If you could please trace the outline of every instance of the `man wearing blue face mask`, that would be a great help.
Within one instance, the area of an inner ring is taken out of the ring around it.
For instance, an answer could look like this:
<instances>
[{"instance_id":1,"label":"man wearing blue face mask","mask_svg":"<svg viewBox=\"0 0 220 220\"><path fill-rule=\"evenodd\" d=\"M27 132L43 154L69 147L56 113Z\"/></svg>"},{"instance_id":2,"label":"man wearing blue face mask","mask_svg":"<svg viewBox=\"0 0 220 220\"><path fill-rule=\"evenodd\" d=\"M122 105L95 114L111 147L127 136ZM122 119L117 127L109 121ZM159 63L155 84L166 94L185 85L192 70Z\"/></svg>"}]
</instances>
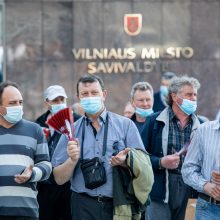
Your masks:
<instances>
[{"instance_id":1,"label":"man wearing blue face mask","mask_svg":"<svg viewBox=\"0 0 220 220\"><path fill-rule=\"evenodd\" d=\"M184 184L181 173L181 169L183 161L184 160L187 148L194 132L199 127L200 122L195 113L197 106L197 90L201 87L197 79L190 77L184 76L174 78L168 88L168 105L162 112L158 112L151 115L146 123L141 135L145 146L150 155L155 177L155 181L150 195L151 199L151 203L148 207L148 220L159 220L163 219L170 220L184 220L185 214L185 210L187 205L188 199L191 195L191 191L190 187Z\"/></svg>"},{"instance_id":2,"label":"man wearing blue face mask","mask_svg":"<svg viewBox=\"0 0 220 220\"><path fill-rule=\"evenodd\" d=\"M66 137L62 136L54 153L52 160L54 175L58 184L62 184L71 179L71 185L72 195L71 199L72 215L72 220L113 220L113 214L118 215L124 215L128 212L113 212L113 199L115 203L116 196L120 196L123 192L127 190L126 188L115 190L119 183L119 179L114 179L116 169L122 169L130 175L127 162L131 151L137 151L146 158L140 160L140 166L144 165L143 169L147 172L140 172L141 176L146 174L147 178L140 181L144 185L140 194L144 196L144 204L146 203L149 193L148 188L151 189L153 178L150 161L148 156L145 151L138 131L134 123L129 119L109 111L105 107L104 103L107 96L107 91L105 90L103 81L98 77L93 75L90 75L79 78L77 85L77 94L81 104L86 114L78 120L74 125L74 135L76 139L73 141L68 141ZM122 219L132 219L127 216L127 218L123 216ZM122 205L123 198L118 205ZM131 208L128 215L132 213ZM139 177L135 176L136 180Z\"/></svg>"},{"instance_id":3,"label":"man wearing blue face mask","mask_svg":"<svg viewBox=\"0 0 220 220\"><path fill-rule=\"evenodd\" d=\"M52 173L50 177L47 181L40 182L38 185L38 191L39 213L39 220L71 220L70 201L70 194L71 196L70 187L70 183L68 182L61 186L57 185L54 178ZM49 117L54 114L63 109L67 107L66 101L67 97L66 93L63 87L59 85L52 85L47 88L44 92L44 103L47 109L47 112L40 116L36 121L45 131L46 128L48 132L47 134L47 138L50 156L51 159L55 149L60 138L61 134L55 131L45 123ZM73 115L75 121L80 117L74 113Z\"/></svg>"},{"instance_id":4,"label":"man wearing blue face mask","mask_svg":"<svg viewBox=\"0 0 220 220\"><path fill-rule=\"evenodd\" d=\"M147 82L138 82L133 85L131 91L131 103L134 108L135 108L135 112L132 116L131 119L136 125L140 133L141 133L142 129L147 117L153 113L152 107L153 105L153 89L151 85Z\"/></svg>"},{"instance_id":5,"label":"man wearing blue face mask","mask_svg":"<svg viewBox=\"0 0 220 220\"><path fill-rule=\"evenodd\" d=\"M11 82L4 82L0 84L0 174L0 219L8 219L15 220L19 219L28 220L37 220L39 215L38 209L36 183L39 181L43 181L47 179L51 172L51 164L49 160L49 156L48 147L44 135L40 126L35 123L22 119L23 113L23 99L17 85Z\"/></svg>"},{"instance_id":6,"label":"man wearing blue face mask","mask_svg":"<svg viewBox=\"0 0 220 220\"><path fill-rule=\"evenodd\" d=\"M148 116L149 116L153 113L153 109L152 109L154 101L153 94L153 89L151 85L147 82L137 82L139 83L135 83L132 87L130 95L131 97L131 103L135 110L135 113L131 116L131 120L134 122L138 129L140 134L141 134L143 128ZM143 219L147 220L147 209L144 210L146 211L143 211L141 219Z\"/></svg>"},{"instance_id":7,"label":"man wearing blue face mask","mask_svg":"<svg viewBox=\"0 0 220 220\"><path fill-rule=\"evenodd\" d=\"M167 108L167 102L166 102L168 95L168 87L170 83L171 80L176 76L175 73L171 72L164 72L161 77L161 81L160 90L154 94L154 100L153 111L155 112L162 111L166 106Z\"/></svg>"}]
</instances>

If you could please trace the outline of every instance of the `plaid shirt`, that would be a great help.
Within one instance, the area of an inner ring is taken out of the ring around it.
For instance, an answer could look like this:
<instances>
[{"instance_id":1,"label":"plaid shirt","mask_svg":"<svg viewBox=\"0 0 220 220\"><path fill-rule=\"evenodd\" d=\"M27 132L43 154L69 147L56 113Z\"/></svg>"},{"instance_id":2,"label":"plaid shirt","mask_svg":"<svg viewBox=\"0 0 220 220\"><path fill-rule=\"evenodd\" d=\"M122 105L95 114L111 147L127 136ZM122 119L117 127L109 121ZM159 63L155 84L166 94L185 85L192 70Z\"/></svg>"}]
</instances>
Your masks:
<instances>
[{"instance_id":1,"label":"plaid shirt","mask_svg":"<svg viewBox=\"0 0 220 220\"><path fill-rule=\"evenodd\" d=\"M190 138L193 122L192 118L190 116L189 120L185 126L182 129L180 120L176 117L171 108L169 108L169 126L168 145L168 150L167 154L170 155L175 153L181 150L184 145L189 144L190 140ZM181 168L185 157L186 156L182 155L180 157L180 163L177 169L171 171L177 173L179 173L180 175Z\"/></svg>"}]
</instances>

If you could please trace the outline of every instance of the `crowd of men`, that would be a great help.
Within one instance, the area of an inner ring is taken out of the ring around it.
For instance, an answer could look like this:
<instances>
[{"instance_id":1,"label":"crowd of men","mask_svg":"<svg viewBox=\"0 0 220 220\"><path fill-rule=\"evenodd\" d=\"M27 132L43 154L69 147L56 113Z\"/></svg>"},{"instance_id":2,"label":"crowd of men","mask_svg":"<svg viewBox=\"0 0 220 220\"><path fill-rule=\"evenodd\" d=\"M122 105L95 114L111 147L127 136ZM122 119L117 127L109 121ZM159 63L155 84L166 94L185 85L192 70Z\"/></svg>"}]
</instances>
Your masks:
<instances>
[{"instance_id":1,"label":"crowd of men","mask_svg":"<svg viewBox=\"0 0 220 220\"><path fill-rule=\"evenodd\" d=\"M86 75L80 78L77 83L77 95L79 102L73 105L74 129L74 140L69 140L67 136L60 134L45 122L53 115L67 107L67 95L64 88L59 85L51 85L44 91L43 98L45 107L47 111L32 122L23 119L23 98L18 86L11 82L4 82L0 84L0 220L113 220L130 220L134 219L157 220L184 220L187 203L189 198L197 198L195 220L219 219L220 213L220 120L203 122L205 118L197 115L197 94L200 87L198 80L192 77L184 76L177 77L173 72L166 72L162 74L160 91L155 94L149 82L137 82L131 87L130 100L126 105L124 111L124 117L108 110L105 106L107 95L104 83L100 77L93 75Z\"/></svg>"}]
</instances>

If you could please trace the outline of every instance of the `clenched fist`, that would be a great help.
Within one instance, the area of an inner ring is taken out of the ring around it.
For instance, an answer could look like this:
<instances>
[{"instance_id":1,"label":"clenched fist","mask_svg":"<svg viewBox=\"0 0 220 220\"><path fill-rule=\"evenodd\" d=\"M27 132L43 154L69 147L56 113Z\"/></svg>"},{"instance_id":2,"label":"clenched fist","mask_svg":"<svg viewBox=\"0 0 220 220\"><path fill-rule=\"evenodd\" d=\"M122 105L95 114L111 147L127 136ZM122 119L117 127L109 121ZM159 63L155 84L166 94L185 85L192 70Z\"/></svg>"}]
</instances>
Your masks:
<instances>
[{"instance_id":1,"label":"clenched fist","mask_svg":"<svg viewBox=\"0 0 220 220\"><path fill-rule=\"evenodd\" d=\"M26 167L22 173L20 174L15 175L15 179L14 179L16 183L21 184L25 183L30 179L32 174L33 166L28 166L30 167Z\"/></svg>"},{"instance_id":2,"label":"clenched fist","mask_svg":"<svg viewBox=\"0 0 220 220\"><path fill-rule=\"evenodd\" d=\"M168 169L175 169L179 166L180 160L180 156L177 154L171 154L173 155L168 155L161 158L161 166Z\"/></svg>"},{"instance_id":3,"label":"clenched fist","mask_svg":"<svg viewBox=\"0 0 220 220\"><path fill-rule=\"evenodd\" d=\"M80 147L79 143L77 139L73 140L75 141L69 141L67 147L67 151L68 155L71 159L73 162L77 162L80 157Z\"/></svg>"}]
</instances>

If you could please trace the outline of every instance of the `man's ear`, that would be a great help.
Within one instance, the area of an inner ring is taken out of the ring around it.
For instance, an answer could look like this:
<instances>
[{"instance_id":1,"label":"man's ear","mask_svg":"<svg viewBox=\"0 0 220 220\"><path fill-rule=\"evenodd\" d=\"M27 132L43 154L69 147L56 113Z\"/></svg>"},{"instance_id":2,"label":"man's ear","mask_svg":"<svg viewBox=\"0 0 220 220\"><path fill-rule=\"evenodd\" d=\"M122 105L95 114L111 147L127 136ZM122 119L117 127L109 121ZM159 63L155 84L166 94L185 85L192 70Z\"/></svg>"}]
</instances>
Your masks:
<instances>
[{"instance_id":1,"label":"man's ear","mask_svg":"<svg viewBox=\"0 0 220 220\"><path fill-rule=\"evenodd\" d=\"M177 94L173 93L171 93L171 97L173 102L177 102L178 97Z\"/></svg>"},{"instance_id":2,"label":"man's ear","mask_svg":"<svg viewBox=\"0 0 220 220\"><path fill-rule=\"evenodd\" d=\"M131 105L135 108L136 106L134 104L134 100L132 98L130 101Z\"/></svg>"},{"instance_id":3,"label":"man's ear","mask_svg":"<svg viewBox=\"0 0 220 220\"><path fill-rule=\"evenodd\" d=\"M1 106L0 107L0 115L6 115L7 111L5 107Z\"/></svg>"},{"instance_id":4,"label":"man's ear","mask_svg":"<svg viewBox=\"0 0 220 220\"><path fill-rule=\"evenodd\" d=\"M80 102L80 99L78 94L76 95L78 102Z\"/></svg>"},{"instance_id":5,"label":"man's ear","mask_svg":"<svg viewBox=\"0 0 220 220\"><path fill-rule=\"evenodd\" d=\"M107 90L103 90L103 94L104 100L104 102L107 97Z\"/></svg>"}]
</instances>

